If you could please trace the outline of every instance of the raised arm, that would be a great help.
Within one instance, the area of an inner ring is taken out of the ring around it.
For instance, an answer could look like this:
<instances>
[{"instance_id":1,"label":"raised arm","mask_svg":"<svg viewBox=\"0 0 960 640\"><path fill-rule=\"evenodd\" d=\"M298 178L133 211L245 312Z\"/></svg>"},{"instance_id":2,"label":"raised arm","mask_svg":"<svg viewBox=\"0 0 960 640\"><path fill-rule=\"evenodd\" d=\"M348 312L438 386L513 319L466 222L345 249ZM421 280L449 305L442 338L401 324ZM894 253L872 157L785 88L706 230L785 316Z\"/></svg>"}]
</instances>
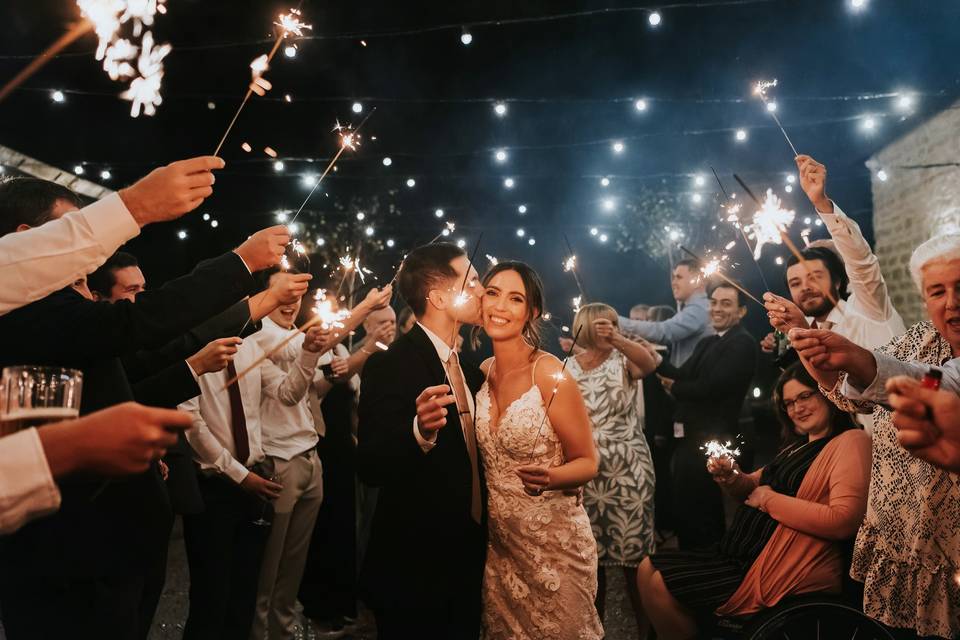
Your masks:
<instances>
[{"instance_id":1,"label":"raised arm","mask_svg":"<svg viewBox=\"0 0 960 640\"><path fill-rule=\"evenodd\" d=\"M325 341L325 331L318 326L314 326L307 331L304 337L302 349L296 360L292 364L289 372L285 372L267 357L260 365L262 386L264 395L278 400L285 405L292 406L298 404L306 395L312 384L314 376Z\"/></svg>"},{"instance_id":2,"label":"raised arm","mask_svg":"<svg viewBox=\"0 0 960 640\"><path fill-rule=\"evenodd\" d=\"M829 477L829 495L827 505L781 494L769 489L756 498L756 506L784 525L810 535L831 540L843 540L853 537L862 522L865 515L871 463L871 439L864 431L852 430L837 437L844 439L836 444L844 449L837 455Z\"/></svg>"},{"instance_id":3,"label":"raised arm","mask_svg":"<svg viewBox=\"0 0 960 640\"><path fill-rule=\"evenodd\" d=\"M647 347L648 342L636 342L625 337L610 320L600 319L594 322L594 328L598 339L606 341L615 349L625 356L630 378L637 381L653 372L663 359L651 349Z\"/></svg>"},{"instance_id":4,"label":"raised arm","mask_svg":"<svg viewBox=\"0 0 960 640\"><path fill-rule=\"evenodd\" d=\"M549 403L555 386L557 390L547 416L562 446L564 463L554 467L546 468L535 465L523 465L516 471L528 491L560 490L577 489L597 476L599 464L599 455L594 442L591 423L578 386L571 376L564 374L558 385L557 376L561 374L562 366L560 361L551 356L543 359L536 367L535 380L545 402Z\"/></svg>"},{"instance_id":5,"label":"raised arm","mask_svg":"<svg viewBox=\"0 0 960 640\"><path fill-rule=\"evenodd\" d=\"M707 306L695 300L683 308L679 313L668 319L661 322L633 320L623 317L619 317L619 325L625 334L642 338L660 344L681 340L702 331L704 327L708 325L708 315Z\"/></svg>"}]
</instances>

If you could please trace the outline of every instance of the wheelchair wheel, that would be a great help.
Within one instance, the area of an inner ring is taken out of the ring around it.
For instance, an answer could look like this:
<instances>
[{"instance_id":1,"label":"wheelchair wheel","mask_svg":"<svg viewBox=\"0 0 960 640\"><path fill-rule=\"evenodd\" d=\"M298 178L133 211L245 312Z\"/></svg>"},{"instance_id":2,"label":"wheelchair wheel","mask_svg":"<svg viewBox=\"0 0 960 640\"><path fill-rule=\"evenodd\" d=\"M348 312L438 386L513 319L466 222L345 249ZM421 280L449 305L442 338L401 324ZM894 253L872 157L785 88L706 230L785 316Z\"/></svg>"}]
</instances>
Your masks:
<instances>
[{"instance_id":1,"label":"wheelchair wheel","mask_svg":"<svg viewBox=\"0 0 960 640\"><path fill-rule=\"evenodd\" d=\"M856 608L844 603L827 599L798 602L776 607L749 626L743 637L753 640L894 640L892 635L881 625L868 617Z\"/></svg>"}]
</instances>

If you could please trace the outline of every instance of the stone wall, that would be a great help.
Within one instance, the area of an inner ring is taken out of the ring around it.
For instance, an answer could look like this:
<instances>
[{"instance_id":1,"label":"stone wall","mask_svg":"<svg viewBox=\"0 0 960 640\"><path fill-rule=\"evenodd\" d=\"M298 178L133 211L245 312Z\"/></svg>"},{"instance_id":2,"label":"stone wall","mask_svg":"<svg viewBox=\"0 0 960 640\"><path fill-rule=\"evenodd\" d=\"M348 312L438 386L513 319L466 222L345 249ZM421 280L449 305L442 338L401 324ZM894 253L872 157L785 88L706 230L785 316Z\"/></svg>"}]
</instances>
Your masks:
<instances>
[{"instance_id":1,"label":"stone wall","mask_svg":"<svg viewBox=\"0 0 960 640\"><path fill-rule=\"evenodd\" d=\"M960 164L960 101L883 149L866 162L872 174L873 217L876 252L894 304L908 326L925 317L922 301L909 273L909 261L912 251L920 244L937 234L948 232L960 232L960 166L930 167L939 163Z\"/></svg>"}]
</instances>

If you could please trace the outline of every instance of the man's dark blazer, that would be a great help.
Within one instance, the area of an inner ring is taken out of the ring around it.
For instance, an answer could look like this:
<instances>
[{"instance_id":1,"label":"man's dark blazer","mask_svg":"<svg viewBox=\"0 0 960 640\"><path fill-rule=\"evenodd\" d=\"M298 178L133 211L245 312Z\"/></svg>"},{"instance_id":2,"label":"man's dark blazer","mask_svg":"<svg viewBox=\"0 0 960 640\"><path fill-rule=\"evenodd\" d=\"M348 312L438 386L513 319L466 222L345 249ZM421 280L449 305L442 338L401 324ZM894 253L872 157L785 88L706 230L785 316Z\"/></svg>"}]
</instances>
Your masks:
<instances>
[{"instance_id":1,"label":"man's dark blazer","mask_svg":"<svg viewBox=\"0 0 960 640\"><path fill-rule=\"evenodd\" d=\"M364 483L380 488L361 577L362 592L381 622L382 616L395 621L398 612L413 625L405 631L391 621L391 637L431 637L478 637L481 588L486 539L485 524L476 524L471 517L471 467L456 407L450 406L446 425L438 431L436 446L425 454L413 434L417 398L425 388L445 383L445 371L432 342L417 324L393 343L388 351L374 353L364 365L359 404L358 474ZM462 366L469 392L475 394L483 384L483 375L476 367L463 362Z\"/></svg>"},{"instance_id":2,"label":"man's dark blazer","mask_svg":"<svg viewBox=\"0 0 960 640\"><path fill-rule=\"evenodd\" d=\"M676 401L674 420L683 423L686 437L714 434L736 434L739 416L749 385L757 367L759 353L756 340L738 323L721 337L716 335L703 338L696 346L692 355L678 368L664 361L656 371L663 376L675 380L670 392Z\"/></svg>"},{"instance_id":3,"label":"man's dark blazer","mask_svg":"<svg viewBox=\"0 0 960 640\"><path fill-rule=\"evenodd\" d=\"M113 303L87 301L69 287L0 318L0 366L19 364L55 365L80 369L84 374L81 415L134 399L119 357L136 349L157 347L228 307L255 289L255 281L238 255L230 253L200 264L192 273L139 295L136 304L125 301ZM119 575L136 575L151 564L158 550L166 544L172 517L166 491L155 466L143 474L108 481L89 475L59 480L63 502L58 513L24 526L18 533L0 540L0 581L12 587L26 576L37 578L90 578Z\"/></svg>"}]
</instances>

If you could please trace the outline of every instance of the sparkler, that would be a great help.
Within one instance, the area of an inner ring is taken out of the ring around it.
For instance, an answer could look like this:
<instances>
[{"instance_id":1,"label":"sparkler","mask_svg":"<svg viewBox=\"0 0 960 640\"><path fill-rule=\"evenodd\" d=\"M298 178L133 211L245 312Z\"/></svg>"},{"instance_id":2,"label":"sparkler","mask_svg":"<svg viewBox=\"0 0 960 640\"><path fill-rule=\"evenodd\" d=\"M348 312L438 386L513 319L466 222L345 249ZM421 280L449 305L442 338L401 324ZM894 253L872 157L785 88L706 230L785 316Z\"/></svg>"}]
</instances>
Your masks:
<instances>
[{"instance_id":1,"label":"sparkler","mask_svg":"<svg viewBox=\"0 0 960 640\"><path fill-rule=\"evenodd\" d=\"M784 243L803 266L806 272L810 272L809 264L807 259L803 255L790 238L783 227L778 227L780 239ZM764 206L740 177L736 174L733 175L735 179L749 196L762 210ZM828 287L822 289L822 293L829 299L836 309L842 313L838 305L836 298ZM768 197L770 192L768 189Z\"/></svg>"},{"instance_id":2,"label":"sparkler","mask_svg":"<svg viewBox=\"0 0 960 640\"><path fill-rule=\"evenodd\" d=\"M218 144L213 155L218 156L229 134L245 106L254 92L262 96L273 86L262 75L267 71L283 40L291 35L302 36L305 29L312 29L312 25L307 25L300 20L301 13L299 9L292 9L286 14L281 14L274 24L279 27L277 37L269 53L257 57L251 63L252 80L245 95ZM109 0L85 0L89 2L103 2Z\"/></svg>"},{"instance_id":3,"label":"sparkler","mask_svg":"<svg viewBox=\"0 0 960 640\"><path fill-rule=\"evenodd\" d=\"M753 93L761 99L765 106L767 111L774 120L794 154L794 158L800 155L788 135L776 114L776 104L769 102L767 95L769 89L777 86L777 79L769 81L760 80L754 86Z\"/></svg>"},{"instance_id":4,"label":"sparkler","mask_svg":"<svg viewBox=\"0 0 960 640\"><path fill-rule=\"evenodd\" d=\"M729 440L722 444L719 440L709 440L700 449L705 452L707 458L720 458L735 459L741 455L740 447L730 448L734 444Z\"/></svg>"},{"instance_id":5,"label":"sparkler","mask_svg":"<svg viewBox=\"0 0 960 640\"><path fill-rule=\"evenodd\" d=\"M767 243L776 244L782 244L787 236L785 230L793 221L795 217L795 211L783 209L780 198L773 194L772 189L768 189L759 210L754 214L752 223L749 227L749 231L755 242L753 258L757 261L761 255L763 245Z\"/></svg>"},{"instance_id":6,"label":"sparkler","mask_svg":"<svg viewBox=\"0 0 960 640\"><path fill-rule=\"evenodd\" d=\"M0 89L0 102L4 99L63 50L80 37L94 29L94 24L88 19L83 19L75 25L52 44L9 81Z\"/></svg>"},{"instance_id":7,"label":"sparkler","mask_svg":"<svg viewBox=\"0 0 960 640\"><path fill-rule=\"evenodd\" d=\"M330 161L316 182L291 220L291 223L295 221L318 188L319 188L324 179L330 172L346 149L355 151L360 143L359 131L376 110L375 106L354 130L350 125L345 126L336 121L333 131L339 134L340 140L340 147L337 152Z\"/></svg>"},{"instance_id":8,"label":"sparkler","mask_svg":"<svg viewBox=\"0 0 960 640\"><path fill-rule=\"evenodd\" d=\"M572 356L580 334L584 325L581 324L574 335L572 343L563 360L561 370L552 376L556 381L545 407L544 412L528 457L528 464L533 460L537 444L548 415L551 406L558 393L560 385L565 378L564 374L569 360Z\"/></svg>"},{"instance_id":9,"label":"sparkler","mask_svg":"<svg viewBox=\"0 0 960 640\"><path fill-rule=\"evenodd\" d=\"M729 204L724 207L727 214L726 221L733 223L744 243L750 255L753 256L754 250L751 246L739 218L739 213L742 207L739 203L736 204ZM771 291L770 287L766 280L761 266L758 260L754 257L753 261L764 287L765 291ZM730 199L716 170L711 166L711 170L724 197L725 201L729 201ZM731 249L733 245L728 245L727 250Z\"/></svg>"},{"instance_id":10,"label":"sparkler","mask_svg":"<svg viewBox=\"0 0 960 640\"><path fill-rule=\"evenodd\" d=\"M578 289L579 294L579 298L584 300L587 298L577 270L577 258L572 248L572 246L565 232L563 235L568 251L568 256L563 265L564 271L572 274Z\"/></svg>"},{"instance_id":11,"label":"sparkler","mask_svg":"<svg viewBox=\"0 0 960 640\"><path fill-rule=\"evenodd\" d=\"M710 275L715 275L764 308L764 303L750 293L740 285L725 275L719 268L719 262L717 262L715 271ZM706 265L709 263L695 253L682 245L678 245L681 250L693 258L701 265Z\"/></svg>"}]
</instances>

